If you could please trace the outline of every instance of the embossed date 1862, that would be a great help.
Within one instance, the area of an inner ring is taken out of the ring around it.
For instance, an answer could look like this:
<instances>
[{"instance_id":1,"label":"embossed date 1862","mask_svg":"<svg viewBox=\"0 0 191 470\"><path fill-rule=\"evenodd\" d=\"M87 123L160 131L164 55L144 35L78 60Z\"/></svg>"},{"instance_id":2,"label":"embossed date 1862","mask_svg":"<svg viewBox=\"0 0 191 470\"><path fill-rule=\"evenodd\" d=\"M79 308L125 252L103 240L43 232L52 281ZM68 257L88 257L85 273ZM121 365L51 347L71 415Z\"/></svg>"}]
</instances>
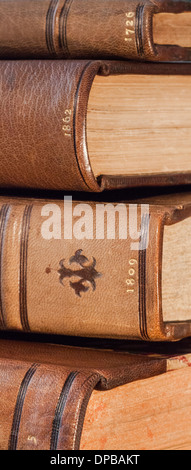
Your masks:
<instances>
[{"instance_id":1,"label":"embossed date 1862","mask_svg":"<svg viewBox=\"0 0 191 470\"><path fill-rule=\"evenodd\" d=\"M67 137L71 137L72 132L71 121L72 113L71 109L66 109L64 114L65 114L64 118L62 118L63 123L62 128L63 132L64 130L64 135Z\"/></svg>"}]
</instances>

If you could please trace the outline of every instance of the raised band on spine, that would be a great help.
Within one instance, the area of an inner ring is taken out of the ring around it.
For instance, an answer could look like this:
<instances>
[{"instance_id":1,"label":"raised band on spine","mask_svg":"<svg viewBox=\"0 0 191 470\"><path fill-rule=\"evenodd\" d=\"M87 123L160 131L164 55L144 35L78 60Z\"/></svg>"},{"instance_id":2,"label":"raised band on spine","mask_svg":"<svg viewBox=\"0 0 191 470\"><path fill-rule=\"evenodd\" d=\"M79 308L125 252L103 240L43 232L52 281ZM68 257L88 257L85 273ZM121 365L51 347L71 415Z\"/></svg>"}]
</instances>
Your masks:
<instances>
[{"instance_id":1,"label":"raised band on spine","mask_svg":"<svg viewBox=\"0 0 191 470\"><path fill-rule=\"evenodd\" d=\"M72 2L74 1L72 0L65 0L64 5L61 11L59 21L59 43L62 53L64 57L69 57L70 54L67 41L67 22L68 16Z\"/></svg>"},{"instance_id":2,"label":"raised band on spine","mask_svg":"<svg viewBox=\"0 0 191 470\"><path fill-rule=\"evenodd\" d=\"M147 239L149 231L149 224L150 218L149 214L145 214L142 218L141 223L141 237L139 249L139 323L140 331L141 335L144 340L148 340L149 338L147 330L146 306L146 253Z\"/></svg>"},{"instance_id":3,"label":"raised band on spine","mask_svg":"<svg viewBox=\"0 0 191 470\"><path fill-rule=\"evenodd\" d=\"M20 316L22 327L24 331L29 332L30 328L28 320L27 303L27 272L28 250L28 241L30 225L30 221L33 205L26 205L23 216L21 235L20 254L20 289L19 293L20 307Z\"/></svg>"},{"instance_id":4,"label":"raised band on spine","mask_svg":"<svg viewBox=\"0 0 191 470\"><path fill-rule=\"evenodd\" d=\"M9 211L10 206L8 204L4 204L1 209L0 214L0 329L4 329L6 328L5 315L4 317L3 306L2 286L2 265L3 247L4 239L6 224L7 220L7 216Z\"/></svg>"},{"instance_id":5,"label":"raised band on spine","mask_svg":"<svg viewBox=\"0 0 191 470\"><path fill-rule=\"evenodd\" d=\"M46 20L46 40L47 48L49 53L52 57L56 57L56 52L54 44L54 33L55 17L59 0L51 0L47 13Z\"/></svg>"},{"instance_id":6,"label":"raised band on spine","mask_svg":"<svg viewBox=\"0 0 191 470\"><path fill-rule=\"evenodd\" d=\"M19 431L22 412L25 399L27 391L28 388L32 378L36 371L39 366L39 364L34 363L28 370L25 375L20 386L19 391L17 397L14 413L11 431L9 440L8 449L9 450L16 450L17 446Z\"/></svg>"},{"instance_id":7,"label":"raised band on spine","mask_svg":"<svg viewBox=\"0 0 191 470\"><path fill-rule=\"evenodd\" d=\"M142 38L143 30L143 19L144 5L141 5L141 4L137 6L135 20L135 35L137 50L138 55L142 56L144 52L143 45L143 36Z\"/></svg>"},{"instance_id":8,"label":"raised band on spine","mask_svg":"<svg viewBox=\"0 0 191 470\"><path fill-rule=\"evenodd\" d=\"M78 372L74 371L76 372L71 372L67 378L61 391L57 405L53 422L52 429L50 445L50 450L56 450L57 448L58 441L62 418L64 410L66 405L69 392L74 381L78 374Z\"/></svg>"}]
</instances>

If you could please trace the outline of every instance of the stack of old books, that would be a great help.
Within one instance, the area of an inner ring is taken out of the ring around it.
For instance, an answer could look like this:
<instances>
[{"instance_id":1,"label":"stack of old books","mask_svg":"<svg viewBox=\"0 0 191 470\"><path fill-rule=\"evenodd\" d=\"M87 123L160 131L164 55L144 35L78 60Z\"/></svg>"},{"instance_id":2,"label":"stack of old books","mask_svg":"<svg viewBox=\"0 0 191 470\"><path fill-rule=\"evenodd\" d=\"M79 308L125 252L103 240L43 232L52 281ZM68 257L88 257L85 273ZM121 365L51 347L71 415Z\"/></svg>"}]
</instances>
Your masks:
<instances>
[{"instance_id":1,"label":"stack of old books","mask_svg":"<svg viewBox=\"0 0 191 470\"><path fill-rule=\"evenodd\" d=\"M0 188L0 356L0 450L150 449L191 449L191 427L188 418L191 408L191 364L189 340L191 333L191 19L191 1L161 0L140 2L133 0L0 0Z\"/></svg>"}]
</instances>

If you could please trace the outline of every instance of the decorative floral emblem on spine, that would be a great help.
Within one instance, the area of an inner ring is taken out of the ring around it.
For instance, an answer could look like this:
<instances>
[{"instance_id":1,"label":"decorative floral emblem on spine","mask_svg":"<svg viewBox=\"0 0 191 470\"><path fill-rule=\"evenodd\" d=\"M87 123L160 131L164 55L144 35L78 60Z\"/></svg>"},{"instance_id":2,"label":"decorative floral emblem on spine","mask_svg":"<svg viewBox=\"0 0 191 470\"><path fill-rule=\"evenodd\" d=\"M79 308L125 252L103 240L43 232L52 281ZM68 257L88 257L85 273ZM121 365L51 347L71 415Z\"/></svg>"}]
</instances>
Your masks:
<instances>
[{"instance_id":1,"label":"decorative floral emblem on spine","mask_svg":"<svg viewBox=\"0 0 191 470\"><path fill-rule=\"evenodd\" d=\"M96 264L96 260L93 256L92 264L85 264L89 261L87 257L82 254L83 249L80 249L75 252L74 256L70 257L69 261L69 265L73 264L75 263L81 267L77 269L70 269L64 265L65 259L62 259L59 264L60 268L58 271L60 283L64 286L63 280L66 278L70 278L75 277L80 279L78 280L70 281L70 285L75 292L75 294L81 297L81 292L87 292L91 285L94 292L96 288L96 284L95 279L100 277L103 275L95 269Z\"/></svg>"}]
</instances>

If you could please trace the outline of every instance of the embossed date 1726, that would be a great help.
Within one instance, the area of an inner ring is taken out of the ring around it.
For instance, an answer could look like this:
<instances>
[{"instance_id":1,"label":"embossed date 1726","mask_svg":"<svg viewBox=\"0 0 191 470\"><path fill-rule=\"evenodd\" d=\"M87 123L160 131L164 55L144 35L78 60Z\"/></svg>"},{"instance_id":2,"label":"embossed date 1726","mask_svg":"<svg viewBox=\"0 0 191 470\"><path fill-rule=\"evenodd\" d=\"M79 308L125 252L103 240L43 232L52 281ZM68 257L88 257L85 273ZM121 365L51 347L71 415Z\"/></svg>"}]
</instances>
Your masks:
<instances>
[{"instance_id":1,"label":"embossed date 1726","mask_svg":"<svg viewBox=\"0 0 191 470\"><path fill-rule=\"evenodd\" d=\"M130 12L126 13L126 24L125 37L125 41L128 42L132 42L132 36L134 35L135 31L135 16L134 12Z\"/></svg>"}]
</instances>

